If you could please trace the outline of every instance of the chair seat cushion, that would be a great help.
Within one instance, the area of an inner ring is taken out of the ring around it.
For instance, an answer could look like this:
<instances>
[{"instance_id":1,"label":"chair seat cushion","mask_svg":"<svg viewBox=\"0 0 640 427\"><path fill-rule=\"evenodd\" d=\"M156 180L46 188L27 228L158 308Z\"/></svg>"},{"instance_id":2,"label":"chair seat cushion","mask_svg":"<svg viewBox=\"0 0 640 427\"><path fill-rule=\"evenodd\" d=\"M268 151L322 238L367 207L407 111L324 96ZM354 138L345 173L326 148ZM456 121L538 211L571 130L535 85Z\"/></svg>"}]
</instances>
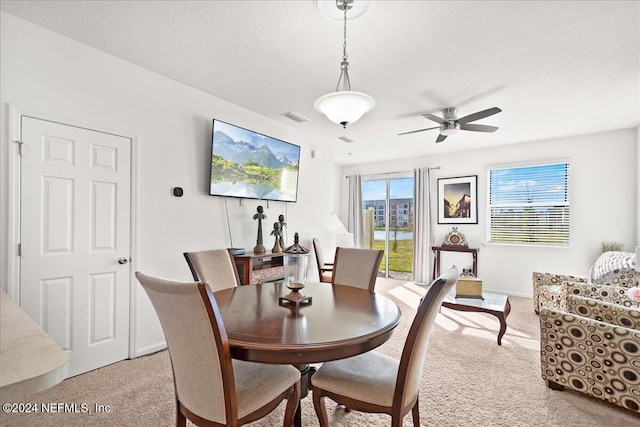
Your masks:
<instances>
[{"instance_id":1,"label":"chair seat cushion","mask_svg":"<svg viewBox=\"0 0 640 427\"><path fill-rule=\"evenodd\" d=\"M322 272L321 275L321 282L323 282L330 283L332 279L332 272L330 271L326 272Z\"/></svg>"},{"instance_id":2,"label":"chair seat cushion","mask_svg":"<svg viewBox=\"0 0 640 427\"><path fill-rule=\"evenodd\" d=\"M279 365L248 362L234 359L232 362L234 371L238 409L238 416L241 418L262 407L300 379L300 371L296 368L290 365Z\"/></svg>"},{"instance_id":3,"label":"chair seat cushion","mask_svg":"<svg viewBox=\"0 0 640 427\"><path fill-rule=\"evenodd\" d=\"M312 377L311 381L314 387L318 387L327 391L377 405L388 406L392 405L399 365L399 361L375 351L371 351L360 355L345 359L324 363Z\"/></svg>"}]
</instances>

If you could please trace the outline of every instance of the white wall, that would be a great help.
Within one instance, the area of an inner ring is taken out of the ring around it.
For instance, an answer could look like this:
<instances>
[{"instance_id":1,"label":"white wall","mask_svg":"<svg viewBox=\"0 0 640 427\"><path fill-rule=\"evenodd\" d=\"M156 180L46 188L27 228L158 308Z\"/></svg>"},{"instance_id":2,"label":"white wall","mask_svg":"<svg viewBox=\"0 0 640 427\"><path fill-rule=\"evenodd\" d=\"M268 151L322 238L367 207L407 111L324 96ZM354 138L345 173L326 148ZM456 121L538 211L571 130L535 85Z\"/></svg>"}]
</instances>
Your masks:
<instances>
[{"instance_id":1,"label":"white wall","mask_svg":"<svg viewBox=\"0 0 640 427\"><path fill-rule=\"evenodd\" d=\"M636 212L637 210L636 219L636 235L635 246L640 246L640 126L636 130L636 153L637 157L636 168L636 195L637 193L636 202ZM637 263L640 263L640 260L636 260Z\"/></svg>"},{"instance_id":2,"label":"white wall","mask_svg":"<svg viewBox=\"0 0 640 427\"><path fill-rule=\"evenodd\" d=\"M478 225L459 225L457 229L466 236L470 246L479 248L478 261L478 274L483 280L485 289L516 295L531 296L531 271L542 271L586 275L590 266L598 255L601 242L607 240L623 242L627 250L633 252L637 234L638 200L638 132L635 128L626 130L508 146L379 163L344 167L336 179L341 196L341 215L345 215L344 209L348 198L347 183L337 178L356 173L371 174L405 170L427 166L441 166L440 170L433 170L431 187L434 227L434 243L439 246L452 226L436 224L435 207L438 178L478 175ZM571 243L569 248L510 246L486 244L487 199L487 166L544 160L568 158L571 164ZM451 138L446 143L455 144L455 140ZM456 137L463 138L464 132Z\"/></svg>"},{"instance_id":3,"label":"white wall","mask_svg":"<svg viewBox=\"0 0 640 427\"><path fill-rule=\"evenodd\" d=\"M272 247L271 226L280 213L285 214L288 224L288 244L292 243L294 231L300 232L302 243L310 248L314 236L328 241L333 234L331 223L334 199L333 142L320 141L287 125L285 119L273 120L158 75L7 14L1 12L0 81L1 92L0 231L0 282L3 290L13 289L15 284L9 283L7 259L11 259L16 249L7 247L7 236L14 231L9 221L9 158L13 153L9 132L9 106L72 123L131 135L136 139L137 205L137 250L133 255L132 269L179 280L192 280L182 252L230 246L223 198L207 196L207 188L212 118L216 118L302 146L298 203L271 203L266 212L268 220L263 224L266 248ZM152 351L163 345L164 338L152 308L143 290L132 277L131 284L134 288L135 320L135 354ZM228 203L234 246L251 250L256 243L257 224L252 218L258 201L228 199ZM170 192L176 185L184 188L184 198L174 198ZM310 146L320 150L320 159L311 159ZM315 265L309 275L315 279Z\"/></svg>"}]
</instances>

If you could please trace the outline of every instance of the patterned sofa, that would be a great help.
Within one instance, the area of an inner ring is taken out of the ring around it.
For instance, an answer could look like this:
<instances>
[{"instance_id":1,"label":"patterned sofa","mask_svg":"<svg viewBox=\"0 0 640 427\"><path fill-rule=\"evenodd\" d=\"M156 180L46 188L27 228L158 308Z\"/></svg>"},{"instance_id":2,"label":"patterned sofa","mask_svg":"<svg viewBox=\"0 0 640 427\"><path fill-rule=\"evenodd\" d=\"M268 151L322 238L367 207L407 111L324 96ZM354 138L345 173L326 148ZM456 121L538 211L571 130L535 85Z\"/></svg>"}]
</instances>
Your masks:
<instances>
[{"instance_id":1,"label":"patterned sofa","mask_svg":"<svg viewBox=\"0 0 640 427\"><path fill-rule=\"evenodd\" d=\"M640 308L628 307L574 295L567 295L567 311L560 311L553 308L541 307L540 311L541 373L549 388L556 390L567 388L605 400L640 414Z\"/></svg>"},{"instance_id":2,"label":"patterned sofa","mask_svg":"<svg viewBox=\"0 0 640 427\"><path fill-rule=\"evenodd\" d=\"M603 253L596 261L591 268L588 277L573 276L557 274L533 272L532 276L533 286L533 303L535 312L539 313L540 307L545 307L567 312L567 296L571 294L597 299L608 302L628 306L640 306L629 299L626 294L628 288L640 284L640 272L635 271L636 258L634 253L612 251Z\"/></svg>"}]
</instances>

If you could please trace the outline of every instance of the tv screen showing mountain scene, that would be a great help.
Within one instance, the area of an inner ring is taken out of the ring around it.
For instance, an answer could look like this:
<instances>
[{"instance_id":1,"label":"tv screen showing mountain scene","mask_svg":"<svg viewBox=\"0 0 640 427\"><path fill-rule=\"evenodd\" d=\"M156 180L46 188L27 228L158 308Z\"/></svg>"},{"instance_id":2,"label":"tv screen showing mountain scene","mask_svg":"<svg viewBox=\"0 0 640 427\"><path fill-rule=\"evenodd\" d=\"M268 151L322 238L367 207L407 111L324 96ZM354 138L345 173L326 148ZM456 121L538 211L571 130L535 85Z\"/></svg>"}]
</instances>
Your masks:
<instances>
[{"instance_id":1,"label":"tv screen showing mountain scene","mask_svg":"<svg viewBox=\"0 0 640 427\"><path fill-rule=\"evenodd\" d=\"M213 123L212 138L210 186L210 195L291 202L296 202L297 198L298 175L300 155L300 147L268 136L214 119Z\"/></svg>"}]
</instances>

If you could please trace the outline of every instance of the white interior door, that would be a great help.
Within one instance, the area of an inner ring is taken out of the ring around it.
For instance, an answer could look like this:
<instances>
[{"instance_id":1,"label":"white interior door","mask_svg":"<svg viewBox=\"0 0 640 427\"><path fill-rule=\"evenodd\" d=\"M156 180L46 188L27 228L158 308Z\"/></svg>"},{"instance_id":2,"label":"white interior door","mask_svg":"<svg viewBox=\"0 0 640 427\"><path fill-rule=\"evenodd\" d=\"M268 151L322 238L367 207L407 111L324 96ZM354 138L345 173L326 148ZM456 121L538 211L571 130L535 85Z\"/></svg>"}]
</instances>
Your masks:
<instances>
[{"instance_id":1,"label":"white interior door","mask_svg":"<svg viewBox=\"0 0 640 427\"><path fill-rule=\"evenodd\" d=\"M70 375L76 375L127 358L129 338L130 224L130 139L101 132L23 116L21 123L22 146L21 193L21 218L20 299L22 308L70 355Z\"/></svg>"}]
</instances>

